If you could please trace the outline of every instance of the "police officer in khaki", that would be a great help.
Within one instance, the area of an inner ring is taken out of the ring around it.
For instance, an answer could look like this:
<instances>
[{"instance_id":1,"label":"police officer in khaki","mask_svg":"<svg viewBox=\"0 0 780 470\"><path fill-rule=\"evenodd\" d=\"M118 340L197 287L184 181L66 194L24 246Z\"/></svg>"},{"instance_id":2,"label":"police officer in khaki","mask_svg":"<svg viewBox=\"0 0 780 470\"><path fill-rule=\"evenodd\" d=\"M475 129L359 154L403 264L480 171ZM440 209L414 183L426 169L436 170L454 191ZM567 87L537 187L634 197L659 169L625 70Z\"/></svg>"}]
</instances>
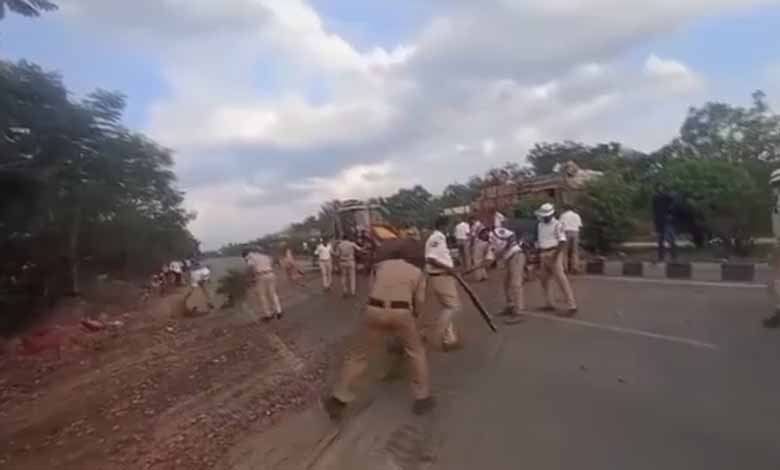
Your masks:
<instances>
[{"instance_id":1,"label":"police officer in khaki","mask_svg":"<svg viewBox=\"0 0 780 470\"><path fill-rule=\"evenodd\" d=\"M361 252L365 251L355 243L345 234L337 246L336 251L339 261L341 271L342 297L356 296L356 263L355 256L356 252Z\"/></svg>"},{"instance_id":2,"label":"police officer in khaki","mask_svg":"<svg viewBox=\"0 0 780 470\"><path fill-rule=\"evenodd\" d=\"M264 315L261 319L266 322L274 318L281 319L283 315L282 309L279 297L276 290L276 277L272 265L273 261L271 257L265 253L261 247L257 247L253 250L242 250L242 256L247 264L251 269L254 284L251 291L262 306Z\"/></svg>"},{"instance_id":3,"label":"police officer in khaki","mask_svg":"<svg viewBox=\"0 0 780 470\"><path fill-rule=\"evenodd\" d=\"M553 299L549 284L550 278L554 279L565 296L567 311L561 315L569 317L577 314L577 307L572 288L564 271L563 258L567 245L567 240L564 227L554 216L555 208L551 203L544 203L535 213L539 219L537 233L537 244L540 251L540 280L545 294L546 304L541 310L548 311L555 311Z\"/></svg>"},{"instance_id":4,"label":"police officer in khaki","mask_svg":"<svg viewBox=\"0 0 780 470\"><path fill-rule=\"evenodd\" d=\"M375 265L375 277L359 332L352 347L347 353L340 378L332 393L323 403L325 410L333 420L340 419L345 406L355 398L350 389L352 384L363 374L366 369L370 352L380 346L386 335L393 335L399 338L411 370L411 390L415 400L413 410L414 414L423 414L431 410L435 404L430 392L428 368L425 349L416 326L415 317L419 314L425 299L426 279L421 269L411 262L416 252L423 252L418 242L406 239L399 242L397 249L384 260ZM417 255L418 263L422 265L422 257Z\"/></svg>"},{"instance_id":5,"label":"police officer in khaki","mask_svg":"<svg viewBox=\"0 0 780 470\"><path fill-rule=\"evenodd\" d=\"M457 349L461 346L453 322L455 317L461 308L461 304L456 286L456 281L454 277L454 263L448 248L445 233L448 223L446 217L440 217L435 224L435 229L427 239L425 247L426 269L432 290L442 308L435 320L433 335L429 337L426 331L426 339L431 341L431 345L435 348L440 348L446 351Z\"/></svg>"}]
</instances>

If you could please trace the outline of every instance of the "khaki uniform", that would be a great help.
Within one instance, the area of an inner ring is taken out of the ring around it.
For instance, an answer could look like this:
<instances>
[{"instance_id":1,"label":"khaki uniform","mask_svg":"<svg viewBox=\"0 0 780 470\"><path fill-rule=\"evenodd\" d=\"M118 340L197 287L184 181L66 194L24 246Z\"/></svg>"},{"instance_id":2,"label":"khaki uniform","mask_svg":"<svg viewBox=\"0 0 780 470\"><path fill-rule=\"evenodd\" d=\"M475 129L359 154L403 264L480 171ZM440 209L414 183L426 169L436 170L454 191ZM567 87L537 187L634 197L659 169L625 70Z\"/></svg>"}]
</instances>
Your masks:
<instances>
[{"instance_id":1,"label":"khaki uniform","mask_svg":"<svg viewBox=\"0 0 780 470\"><path fill-rule=\"evenodd\" d=\"M434 348L440 349L446 346L451 346L458 343L458 336L453 322L456 315L460 310L461 306L455 278L447 274L432 274L428 276L432 291L442 308L435 320L432 328L424 327L424 333L426 338Z\"/></svg>"},{"instance_id":2,"label":"khaki uniform","mask_svg":"<svg viewBox=\"0 0 780 470\"><path fill-rule=\"evenodd\" d=\"M426 282L424 275L420 269L402 260L392 259L380 263L375 266L375 279L359 332L347 354L342 370L340 380L334 389L333 396L346 404L355 398L350 389L352 385L364 372L367 366L370 352L383 344L382 339L389 334L400 339L411 368L411 387L414 398L419 400L430 397L429 377L425 350L416 326L415 313L424 305Z\"/></svg>"},{"instance_id":3,"label":"khaki uniform","mask_svg":"<svg viewBox=\"0 0 780 470\"><path fill-rule=\"evenodd\" d=\"M265 317L270 319L275 314L281 314L282 310L279 297L276 290L276 276L272 269L272 261L270 257L266 255L258 253L250 253L247 258L247 264L252 267L254 274L254 284L251 289L251 293L261 306Z\"/></svg>"},{"instance_id":4,"label":"khaki uniform","mask_svg":"<svg viewBox=\"0 0 780 470\"><path fill-rule=\"evenodd\" d=\"M490 247L489 243L479 239L475 239L473 245L473 260L474 266L482 266L487 260ZM487 269L484 267L474 270L474 277L477 282L480 282L488 279Z\"/></svg>"},{"instance_id":5,"label":"khaki uniform","mask_svg":"<svg viewBox=\"0 0 780 470\"><path fill-rule=\"evenodd\" d=\"M506 261L506 270L504 284L507 305L508 309L511 309L513 314L520 314L525 308L525 303L523 286L524 282L524 272L526 261L526 256L522 251L518 251L509 257Z\"/></svg>"},{"instance_id":6,"label":"khaki uniform","mask_svg":"<svg viewBox=\"0 0 780 470\"><path fill-rule=\"evenodd\" d=\"M432 291L442 308L438 315L434 324L432 334L427 327L424 335L436 349L457 345L459 339L453 323L455 317L460 310L461 306L455 278L429 263L426 268L429 275L429 281ZM425 252L425 257L434 259L443 264L452 267L453 262L446 244L446 237L441 231L434 231L426 241Z\"/></svg>"},{"instance_id":7,"label":"khaki uniform","mask_svg":"<svg viewBox=\"0 0 780 470\"><path fill-rule=\"evenodd\" d=\"M570 274L575 274L580 272L581 268L579 253L579 232L567 230L565 232L567 240L565 267L565 271Z\"/></svg>"},{"instance_id":8,"label":"khaki uniform","mask_svg":"<svg viewBox=\"0 0 780 470\"><path fill-rule=\"evenodd\" d=\"M553 278L564 295L566 305L568 309L576 309L576 303L572 289L563 267L563 253L554 247L553 249L543 250L540 254L540 259L539 276L541 284L545 294L546 305L551 308L554 304L552 293L549 287L550 278Z\"/></svg>"},{"instance_id":9,"label":"khaki uniform","mask_svg":"<svg viewBox=\"0 0 780 470\"><path fill-rule=\"evenodd\" d=\"M322 277L323 288L327 290L330 289L332 282L332 276L333 266L331 256L331 244L325 245L320 244L315 251L315 256L319 257L319 265Z\"/></svg>"},{"instance_id":10,"label":"khaki uniform","mask_svg":"<svg viewBox=\"0 0 780 470\"><path fill-rule=\"evenodd\" d=\"M339 244L337 249L341 271L342 294L356 295L356 269L355 252L360 248L354 243L347 240L343 240Z\"/></svg>"}]
</instances>

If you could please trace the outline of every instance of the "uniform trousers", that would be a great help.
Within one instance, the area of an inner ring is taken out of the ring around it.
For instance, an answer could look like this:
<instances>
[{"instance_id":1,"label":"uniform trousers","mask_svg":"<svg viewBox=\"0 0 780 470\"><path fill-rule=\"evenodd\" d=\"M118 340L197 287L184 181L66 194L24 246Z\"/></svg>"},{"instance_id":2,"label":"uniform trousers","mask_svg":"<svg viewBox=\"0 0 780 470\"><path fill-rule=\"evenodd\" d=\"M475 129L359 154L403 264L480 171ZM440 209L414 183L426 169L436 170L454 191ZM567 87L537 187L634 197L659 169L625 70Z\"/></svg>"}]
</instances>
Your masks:
<instances>
[{"instance_id":1,"label":"uniform trousers","mask_svg":"<svg viewBox=\"0 0 780 470\"><path fill-rule=\"evenodd\" d=\"M366 370L370 353L383 344L383 339L387 336L394 336L400 340L410 366L411 374L411 386L412 394L415 399L424 399L430 396L429 374L425 350L412 312L406 309L395 309L367 306L358 335L354 338L353 343L347 353L339 381L334 389L333 396L344 403L348 403L354 400L354 395L351 391L351 387Z\"/></svg>"},{"instance_id":2,"label":"uniform trousers","mask_svg":"<svg viewBox=\"0 0 780 470\"><path fill-rule=\"evenodd\" d=\"M542 287L544 291L547 306L552 307L554 303L549 284L551 278L553 278L562 292L564 296L567 308L572 309L576 309L576 303L572 289L563 267L563 252L557 249L550 249L548 250L543 250L540 255L540 268L539 275Z\"/></svg>"},{"instance_id":3,"label":"uniform trousers","mask_svg":"<svg viewBox=\"0 0 780 470\"><path fill-rule=\"evenodd\" d=\"M265 318L269 318L276 314L282 313L282 309L276 289L276 275L272 272L258 275L253 289L255 297L262 307Z\"/></svg>"}]
</instances>

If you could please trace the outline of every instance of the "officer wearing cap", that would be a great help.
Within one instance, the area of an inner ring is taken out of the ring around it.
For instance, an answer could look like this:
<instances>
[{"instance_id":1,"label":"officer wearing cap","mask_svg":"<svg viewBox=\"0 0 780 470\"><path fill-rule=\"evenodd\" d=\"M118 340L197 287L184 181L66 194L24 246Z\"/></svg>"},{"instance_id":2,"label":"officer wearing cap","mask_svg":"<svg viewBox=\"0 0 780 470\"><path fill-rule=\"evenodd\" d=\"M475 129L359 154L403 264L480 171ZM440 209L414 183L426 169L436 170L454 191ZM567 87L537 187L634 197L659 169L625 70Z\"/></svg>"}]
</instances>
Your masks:
<instances>
[{"instance_id":1,"label":"officer wearing cap","mask_svg":"<svg viewBox=\"0 0 780 470\"><path fill-rule=\"evenodd\" d=\"M457 349L460 345L453 322L455 315L461 310L461 304L456 286L456 281L454 277L454 263L447 245L445 233L448 222L446 217L439 217L435 223L435 229L428 238L425 245L426 270L432 290L442 308L436 320L433 337L427 337L435 348L442 348L446 351Z\"/></svg>"},{"instance_id":2,"label":"officer wearing cap","mask_svg":"<svg viewBox=\"0 0 780 470\"><path fill-rule=\"evenodd\" d=\"M555 209L552 203L544 203L535 213L539 219L537 233L537 244L540 251L540 280L545 294L546 304L542 309L546 311L555 311L552 295L549 286L550 277L554 279L563 293L565 298L567 310L563 316L574 316L577 312L577 307L572 289L563 267L563 255L567 246L567 240L564 227L554 216Z\"/></svg>"},{"instance_id":3,"label":"officer wearing cap","mask_svg":"<svg viewBox=\"0 0 780 470\"><path fill-rule=\"evenodd\" d=\"M333 420L340 419L345 406L355 398L350 387L366 370L369 353L380 345L386 335L393 335L399 338L411 370L411 390L415 400L412 411L416 414L423 414L431 410L435 404L430 392L429 377L426 353L415 321L425 301L426 278L421 268L423 260L421 243L410 239L402 239L384 243L377 255L374 278L359 334L346 356L339 380L332 393L323 403L326 411Z\"/></svg>"}]
</instances>

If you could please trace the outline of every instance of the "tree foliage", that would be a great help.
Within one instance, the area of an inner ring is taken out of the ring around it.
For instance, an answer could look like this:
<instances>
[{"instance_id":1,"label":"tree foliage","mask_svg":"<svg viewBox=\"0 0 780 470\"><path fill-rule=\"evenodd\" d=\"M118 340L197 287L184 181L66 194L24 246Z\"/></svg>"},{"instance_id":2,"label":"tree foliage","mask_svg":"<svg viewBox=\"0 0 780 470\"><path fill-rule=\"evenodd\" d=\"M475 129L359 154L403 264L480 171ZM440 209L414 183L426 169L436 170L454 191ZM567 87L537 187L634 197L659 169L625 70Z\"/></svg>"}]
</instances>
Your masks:
<instances>
[{"instance_id":1,"label":"tree foliage","mask_svg":"<svg viewBox=\"0 0 780 470\"><path fill-rule=\"evenodd\" d=\"M124 107L124 96L99 89L78 103L71 101L60 77L29 63L0 62L0 182L0 249L5 253L0 271L0 305L8 307L8 297L56 299L62 293L79 291L82 268L91 273L110 271L126 277L145 273L174 257L191 256L197 249L197 243L185 226L195 216L182 209L183 195L175 189L171 153L146 137L123 127L120 121Z\"/></svg>"},{"instance_id":2,"label":"tree foliage","mask_svg":"<svg viewBox=\"0 0 780 470\"><path fill-rule=\"evenodd\" d=\"M632 235L634 219L632 205L635 188L624 180L622 176L615 174L611 174L588 183L577 203L577 209L583 219L584 225L582 232L583 245L602 253L610 252Z\"/></svg>"},{"instance_id":3,"label":"tree foliage","mask_svg":"<svg viewBox=\"0 0 780 470\"><path fill-rule=\"evenodd\" d=\"M669 189L678 194L693 211L698 223L705 227L712 235L721 239L728 246L744 254L752 236L752 224L755 218L769 219L769 212L757 212L756 208L761 206L760 201L769 195L763 195L744 166L726 160L710 159L679 159L667 164L664 170L662 180Z\"/></svg>"}]
</instances>

